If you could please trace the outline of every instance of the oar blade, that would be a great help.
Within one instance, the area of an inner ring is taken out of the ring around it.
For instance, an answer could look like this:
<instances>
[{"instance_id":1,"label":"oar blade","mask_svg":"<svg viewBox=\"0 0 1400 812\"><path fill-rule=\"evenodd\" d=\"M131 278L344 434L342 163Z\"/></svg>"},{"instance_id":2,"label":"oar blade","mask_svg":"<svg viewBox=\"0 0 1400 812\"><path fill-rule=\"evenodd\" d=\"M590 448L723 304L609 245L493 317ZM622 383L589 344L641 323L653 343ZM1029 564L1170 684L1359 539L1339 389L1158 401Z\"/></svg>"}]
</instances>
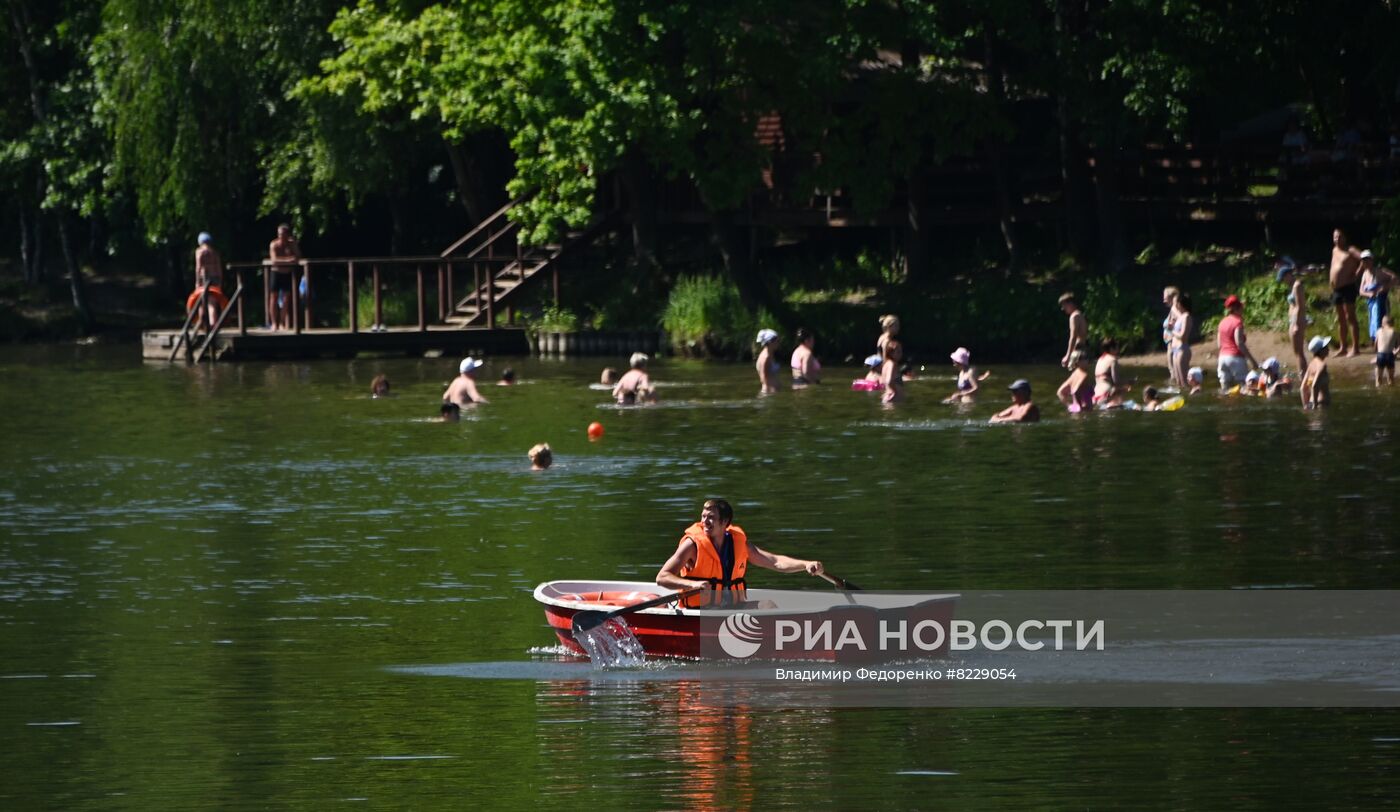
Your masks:
<instances>
[{"instance_id":1,"label":"oar blade","mask_svg":"<svg viewBox=\"0 0 1400 812\"><path fill-rule=\"evenodd\" d=\"M585 610L575 613L572 619L572 632L575 637L601 625L609 619L612 613L596 610Z\"/></svg>"}]
</instances>

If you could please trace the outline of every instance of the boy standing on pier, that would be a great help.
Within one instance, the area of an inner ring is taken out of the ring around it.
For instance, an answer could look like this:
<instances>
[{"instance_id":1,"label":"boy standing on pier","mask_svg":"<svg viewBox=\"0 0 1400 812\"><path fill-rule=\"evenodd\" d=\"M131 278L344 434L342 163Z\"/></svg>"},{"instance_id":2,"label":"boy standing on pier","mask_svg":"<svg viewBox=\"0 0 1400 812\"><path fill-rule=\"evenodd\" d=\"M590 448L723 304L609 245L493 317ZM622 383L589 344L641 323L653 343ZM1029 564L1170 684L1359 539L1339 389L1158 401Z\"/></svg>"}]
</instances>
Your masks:
<instances>
[{"instance_id":1,"label":"boy standing on pier","mask_svg":"<svg viewBox=\"0 0 1400 812\"><path fill-rule=\"evenodd\" d=\"M283 224L278 226L277 237L269 244L269 262L271 274L271 285L269 289L267 311L271 329L292 329L292 299L295 271L302 258L297 241L292 234L290 226Z\"/></svg>"}]
</instances>

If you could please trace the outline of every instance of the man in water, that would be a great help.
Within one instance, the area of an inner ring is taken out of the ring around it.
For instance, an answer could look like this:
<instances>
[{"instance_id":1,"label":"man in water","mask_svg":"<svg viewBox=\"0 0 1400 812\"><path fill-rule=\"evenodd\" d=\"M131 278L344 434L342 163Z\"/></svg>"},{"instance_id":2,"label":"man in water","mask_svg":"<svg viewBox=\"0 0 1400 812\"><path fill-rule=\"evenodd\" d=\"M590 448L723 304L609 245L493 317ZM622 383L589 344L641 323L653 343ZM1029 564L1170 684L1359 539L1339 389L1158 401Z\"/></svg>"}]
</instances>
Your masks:
<instances>
[{"instance_id":1,"label":"man in water","mask_svg":"<svg viewBox=\"0 0 1400 812\"><path fill-rule=\"evenodd\" d=\"M824 571L820 561L804 560L767 552L748 542L744 531L733 523L733 509L724 499L710 499L703 504L700 520L686 529L676 550L658 573L655 580L658 585L678 591L708 586L713 593L694 596L685 602L687 606L707 605L713 603L730 605L745 601L745 573L749 562L761 567L785 573L805 572L815 576Z\"/></svg>"},{"instance_id":2,"label":"man in water","mask_svg":"<svg viewBox=\"0 0 1400 812\"><path fill-rule=\"evenodd\" d=\"M1038 422L1040 418L1038 406L1031 401L1031 387L1028 381L1019 378L1008 387L1012 398L1012 405L991 417L989 423L1023 423Z\"/></svg>"},{"instance_id":3,"label":"man in water","mask_svg":"<svg viewBox=\"0 0 1400 812\"><path fill-rule=\"evenodd\" d=\"M1083 349L1088 336L1087 319L1079 308L1072 293L1065 293L1059 297L1058 301L1062 311L1068 316L1069 324L1069 336L1066 353L1061 361L1061 367L1070 368L1070 354L1077 349Z\"/></svg>"},{"instance_id":4,"label":"man in water","mask_svg":"<svg viewBox=\"0 0 1400 812\"><path fill-rule=\"evenodd\" d=\"M271 329L291 329L292 299L295 271L302 258L297 241L292 234L290 226L283 224L278 227L277 238L269 244L269 262L271 274L271 284L269 289L267 309Z\"/></svg>"},{"instance_id":5,"label":"man in water","mask_svg":"<svg viewBox=\"0 0 1400 812\"><path fill-rule=\"evenodd\" d=\"M198 236L198 245L195 255L195 282L196 290L208 288L206 295L206 314L201 314L201 318L207 315L207 329L212 330L217 320L219 305L213 291L219 291L222 299L222 281L223 267L220 255L212 246L212 236L206 232L201 232Z\"/></svg>"},{"instance_id":6,"label":"man in water","mask_svg":"<svg viewBox=\"0 0 1400 812\"><path fill-rule=\"evenodd\" d=\"M443 401L453 403L463 407L476 403L488 402L478 391L475 379L476 370L483 366L483 362L468 356L459 365L459 376L453 380L443 395Z\"/></svg>"},{"instance_id":7,"label":"man in water","mask_svg":"<svg viewBox=\"0 0 1400 812\"><path fill-rule=\"evenodd\" d=\"M1359 295L1360 281L1360 252L1349 244L1346 234L1340 229L1334 229L1329 280L1333 291L1332 302L1336 310L1340 334L1340 356L1356 356L1359 350L1359 325L1355 312L1355 303Z\"/></svg>"}]
</instances>

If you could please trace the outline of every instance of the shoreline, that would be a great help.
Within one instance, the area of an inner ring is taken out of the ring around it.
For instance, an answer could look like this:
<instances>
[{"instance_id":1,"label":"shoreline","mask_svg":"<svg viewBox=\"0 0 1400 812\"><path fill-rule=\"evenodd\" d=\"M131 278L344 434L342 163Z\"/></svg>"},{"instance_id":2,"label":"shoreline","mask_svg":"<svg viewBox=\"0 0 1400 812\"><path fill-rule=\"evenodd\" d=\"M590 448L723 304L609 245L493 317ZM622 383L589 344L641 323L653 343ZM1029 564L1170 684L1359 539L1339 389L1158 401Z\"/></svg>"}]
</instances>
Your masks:
<instances>
[{"instance_id":1,"label":"shoreline","mask_svg":"<svg viewBox=\"0 0 1400 812\"><path fill-rule=\"evenodd\" d=\"M1295 356L1287 335L1282 331L1250 331L1247 336L1247 344L1254 357L1261 363L1270 356L1277 357L1285 372L1300 373L1295 367ZM1371 349L1364 349L1355 357L1341 357L1334 353L1327 358L1329 369L1342 371L1348 376L1364 373L1369 375L1374 368L1375 351ZM1207 383L1215 381L1216 348L1213 338L1192 343L1192 366L1199 366L1204 370ZM1156 366L1165 369L1167 362L1167 351L1163 349L1155 352L1120 356L1120 363L1125 366L1144 367Z\"/></svg>"}]
</instances>

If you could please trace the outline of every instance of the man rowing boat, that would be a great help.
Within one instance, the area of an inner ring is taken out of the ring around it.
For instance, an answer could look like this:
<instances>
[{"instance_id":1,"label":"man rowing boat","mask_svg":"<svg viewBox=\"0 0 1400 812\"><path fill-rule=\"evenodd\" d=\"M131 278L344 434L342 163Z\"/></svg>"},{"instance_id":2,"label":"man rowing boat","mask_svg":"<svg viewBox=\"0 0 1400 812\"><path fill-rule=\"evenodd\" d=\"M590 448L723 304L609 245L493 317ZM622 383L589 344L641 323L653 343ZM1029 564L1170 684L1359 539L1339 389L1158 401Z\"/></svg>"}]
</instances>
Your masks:
<instances>
[{"instance_id":1,"label":"man rowing boat","mask_svg":"<svg viewBox=\"0 0 1400 812\"><path fill-rule=\"evenodd\" d=\"M685 601L686 606L700 606L713 604L734 605L741 603L746 599L745 575L748 563L780 572L791 573L804 571L815 576L824 572L820 561L799 559L767 552L748 542L742 529L732 523L733 509L724 499L711 499L704 503L699 521L687 528L676 550L658 573L655 580L658 585L678 591L709 586L712 592L692 596Z\"/></svg>"}]
</instances>

